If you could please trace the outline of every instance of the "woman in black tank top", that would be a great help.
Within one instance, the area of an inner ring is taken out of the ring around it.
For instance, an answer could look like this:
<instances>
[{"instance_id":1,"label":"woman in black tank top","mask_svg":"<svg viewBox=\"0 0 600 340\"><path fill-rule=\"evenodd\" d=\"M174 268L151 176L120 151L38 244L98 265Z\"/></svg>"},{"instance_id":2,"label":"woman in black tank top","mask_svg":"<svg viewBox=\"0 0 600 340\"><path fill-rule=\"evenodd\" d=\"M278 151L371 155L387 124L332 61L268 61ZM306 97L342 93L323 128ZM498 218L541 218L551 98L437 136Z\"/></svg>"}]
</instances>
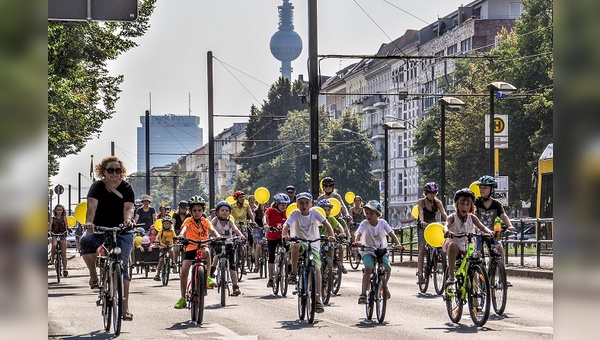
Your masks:
<instances>
[{"instance_id":1,"label":"woman in black tank top","mask_svg":"<svg viewBox=\"0 0 600 340\"><path fill-rule=\"evenodd\" d=\"M437 215L439 210L443 223L447 217L445 210L441 201L436 197L438 190L437 184L433 182L425 183L424 190L424 197L418 200L417 204L419 213L417 222L418 250L418 269L417 273L418 279L417 284L421 284L423 281L423 265L425 253L425 249L424 228L431 223L438 222Z\"/></svg>"}]
</instances>

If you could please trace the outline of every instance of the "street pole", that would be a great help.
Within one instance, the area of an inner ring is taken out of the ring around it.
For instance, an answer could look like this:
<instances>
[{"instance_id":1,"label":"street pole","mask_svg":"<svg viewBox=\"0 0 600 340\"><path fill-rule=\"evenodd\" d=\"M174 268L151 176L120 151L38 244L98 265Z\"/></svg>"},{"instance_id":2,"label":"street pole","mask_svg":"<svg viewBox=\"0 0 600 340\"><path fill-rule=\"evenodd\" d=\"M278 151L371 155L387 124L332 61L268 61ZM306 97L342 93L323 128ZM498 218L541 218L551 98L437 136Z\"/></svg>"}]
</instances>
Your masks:
<instances>
[{"instance_id":1,"label":"street pole","mask_svg":"<svg viewBox=\"0 0 600 340\"><path fill-rule=\"evenodd\" d=\"M445 163L445 124L446 126L445 108L446 106L444 102L440 101L441 105L441 113L440 136L440 178L441 176L440 183L440 196L443 202L444 210L446 207L447 201L445 197L446 170Z\"/></svg>"},{"instance_id":2,"label":"street pole","mask_svg":"<svg viewBox=\"0 0 600 340\"><path fill-rule=\"evenodd\" d=\"M388 180L389 163L388 165L389 157L388 143L389 139L389 128L385 124L383 125L384 129L384 219L389 223L388 215L389 216L388 209L389 205L388 203L389 197L388 191L389 187Z\"/></svg>"},{"instance_id":3,"label":"street pole","mask_svg":"<svg viewBox=\"0 0 600 340\"><path fill-rule=\"evenodd\" d=\"M490 166L489 170L490 175L495 176L495 167L494 136L494 94L495 90L493 86L490 86L490 110L489 133L489 143L490 153L489 166Z\"/></svg>"},{"instance_id":4,"label":"street pole","mask_svg":"<svg viewBox=\"0 0 600 340\"><path fill-rule=\"evenodd\" d=\"M318 145L319 135L318 98L319 92L318 63L317 6L317 0L309 0L308 3L309 37L308 42L308 55L309 61L308 65L309 81L309 107L310 139L310 179L311 193L315 199L319 192L319 143Z\"/></svg>"},{"instance_id":5,"label":"street pole","mask_svg":"<svg viewBox=\"0 0 600 340\"><path fill-rule=\"evenodd\" d=\"M150 196L150 135L150 111L146 109L145 114L145 156L146 160L145 179L145 184L146 194Z\"/></svg>"},{"instance_id":6,"label":"street pole","mask_svg":"<svg viewBox=\"0 0 600 340\"><path fill-rule=\"evenodd\" d=\"M213 208L215 201L215 173L214 164L215 160L214 145L214 122L213 79L213 56L212 51L207 51L207 75L208 99L207 97L208 105L208 130L209 158L208 162L209 174L209 206Z\"/></svg>"}]
</instances>

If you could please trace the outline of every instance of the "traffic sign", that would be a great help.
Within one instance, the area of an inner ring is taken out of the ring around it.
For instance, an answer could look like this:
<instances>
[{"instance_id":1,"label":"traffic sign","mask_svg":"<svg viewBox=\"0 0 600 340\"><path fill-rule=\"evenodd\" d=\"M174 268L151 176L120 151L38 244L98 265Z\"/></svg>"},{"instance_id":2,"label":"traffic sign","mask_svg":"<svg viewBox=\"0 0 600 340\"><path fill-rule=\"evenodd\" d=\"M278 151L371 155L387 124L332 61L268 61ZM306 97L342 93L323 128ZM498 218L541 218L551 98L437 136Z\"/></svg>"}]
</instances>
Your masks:
<instances>
[{"instance_id":1,"label":"traffic sign","mask_svg":"<svg viewBox=\"0 0 600 340\"><path fill-rule=\"evenodd\" d=\"M60 195L64 193L64 187L62 185L58 184L54 187L54 192L58 195Z\"/></svg>"},{"instance_id":2,"label":"traffic sign","mask_svg":"<svg viewBox=\"0 0 600 340\"><path fill-rule=\"evenodd\" d=\"M494 137L501 136L508 137L508 115L494 115ZM485 136L488 140L490 135L489 132L489 115L485 115Z\"/></svg>"},{"instance_id":3,"label":"traffic sign","mask_svg":"<svg viewBox=\"0 0 600 340\"><path fill-rule=\"evenodd\" d=\"M136 21L138 14L138 0L48 0L48 20L55 20L80 21Z\"/></svg>"}]
</instances>

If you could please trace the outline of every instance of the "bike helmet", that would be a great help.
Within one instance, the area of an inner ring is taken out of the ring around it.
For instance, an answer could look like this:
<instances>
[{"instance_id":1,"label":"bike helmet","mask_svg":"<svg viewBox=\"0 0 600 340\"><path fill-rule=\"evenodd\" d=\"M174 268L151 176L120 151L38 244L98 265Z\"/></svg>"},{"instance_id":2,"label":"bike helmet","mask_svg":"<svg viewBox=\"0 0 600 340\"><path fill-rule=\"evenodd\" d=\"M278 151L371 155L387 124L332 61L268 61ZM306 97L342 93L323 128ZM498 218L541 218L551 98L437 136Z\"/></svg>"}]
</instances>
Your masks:
<instances>
[{"instance_id":1,"label":"bike helmet","mask_svg":"<svg viewBox=\"0 0 600 340\"><path fill-rule=\"evenodd\" d=\"M325 177L324 179L323 177L322 183L323 185L328 184L332 185L333 187L335 184L335 183L333 179L334 178L329 177Z\"/></svg>"},{"instance_id":2,"label":"bike helmet","mask_svg":"<svg viewBox=\"0 0 600 340\"><path fill-rule=\"evenodd\" d=\"M382 212L382 207L379 201L373 200L372 200L368 202L363 206L364 209L368 209L373 211L379 216L381 216Z\"/></svg>"},{"instance_id":3,"label":"bike helmet","mask_svg":"<svg viewBox=\"0 0 600 340\"><path fill-rule=\"evenodd\" d=\"M135 229L135 231L143 235L145 234L145 229L143 227L139 227Z\"/></svg>"},{"instance_id":4,"label":"bike helmet","mask_svg":"<svg viewBox=\"0 0 600 340\"><path fill-rule=\"evenodd\" d=\"M173 220L171 216L167 215L163 217L162 220L163 223L167 222L172 223L173 223Z\"/></svg>"},{"instance_id":5,"label":"bike helmet","mask_svg":"<svg viewBox=\"0 0 600 340\"><path fill-rule=\"evenodd\" d=\"M454 203L456 203L460 197L470 197L474 202L475 198L475 194L470 189L466 188L463 188L455 192L454 199Z\"/></svg>"},{"instance_id":6,"label":"bike helmet","mask_svg":"<svg viewBox=\"0 0 600 340\"><path fill-rule=\"evenodd\" d=\"M279 193L275 195L273 199L278 204L288 204L290 203L290 199L288 195L283 193Z\"/></svg>"},{"instance_id":7,"label":"bike helmet","mask_svg":"<svg viewBox=\"0 0 600 340\"><path fill-rule=\"evenodd\" d=\"M297 195L296 198L297 201L301 199L308 199L310 201L314 200L313 199L312 195L310 193L306 192L302 192Z\"/></svg>"},{"instance_id":8,"label":"bike helmet","mask_svg":"<svg viewBox=\"0 0 600 340\"><path fill-rule=\"evenodd\" d=\"M323 199L317 202L317 206L322 207L320 208L326 207L333 208L333 205L330 200L326 199Z\"/></svg>"},{"instance_id":9,"label":"bike helmet","mask_svg":"<svg viewBox=\"0 0 600 340\"><path fill-rule=\"evenodd\" d=\"M246 195L245 194L243 191L239 190L237 191L235 191L232 196L233 196L233 198L237 200L238 197L242 195Z\"/></svg>"},{"instance_id":10,"label":"bike helmet","mask_svg":"<svg viewBox=\"0 0 600 340\"><path fill-rule=\"evenodd\" d=\"M136 206L141 206L142 204L142 203L140 199L135 199L134 204Z\"/></svg>"},{"instance_id":11,"label":"bike helmet","mask_svg":"<svg viewBox=\"0 0 600 340\"><path fill-rule=\"evenodd\" d=\"M485 175L478 179L477 184L479 186L490 186L493 188L497 188L498 186L498 184L496 180L493 176Z\"/></svg>"},{"instance_id":12,"label":"bike helmet","mask_svg":"<svg viewBox=\"0 0 600 340\"><path fill-rule=\"evenodd\" d=\"M425 184L424 189L423 189L425 193L434 193L438 192L438 187L436 183L434 182L429 182Z\"/></svg>"},{"instance_id":13,"label":"bike helmet","mask_svg":"<svg viewBox=\"0 0 600 340\"><path fill-rule=\"evenodd\" d=\"M190 209L195 205L201 205L205 210L206 204L205 200L201 197L197 195L193 196L188 200L188 206Z\"/></svg>"},{"instance_id":14,"label":"bike helmet","mask_svg":"<svg viewBox=\"0 0 600 340\"><path fill-rule=\"evenodd\" d=\"M215 208L215 212L217 210L219 210L219 208L224 206L228 207L230 211L232 210L232 206L226 201L220 201L216 204Z\"/></svg>"},{"instance_id":15,"label":"bike helmet","mask_svg":"<svg viewBox=\"0 0 600 340\"><path fill-rule=\"evenodd\" d=\"M183 200L178 203L178 207L182 207L187 208L188 203L186 202L188 201Z\"/></svg>"}]
</instances>

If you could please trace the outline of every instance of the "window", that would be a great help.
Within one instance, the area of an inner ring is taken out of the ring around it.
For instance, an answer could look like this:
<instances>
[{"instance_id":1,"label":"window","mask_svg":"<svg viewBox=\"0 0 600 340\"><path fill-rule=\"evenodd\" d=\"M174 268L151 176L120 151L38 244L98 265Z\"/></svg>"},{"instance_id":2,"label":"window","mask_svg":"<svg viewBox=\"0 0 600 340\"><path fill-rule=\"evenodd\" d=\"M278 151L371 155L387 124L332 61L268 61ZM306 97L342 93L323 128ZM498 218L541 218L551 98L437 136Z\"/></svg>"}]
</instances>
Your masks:
<instances>
[{"instance_id":1,"label":"window","mask_svg":"<svg viewBox=\"0 0 600 340\"><path fill-rule=\"evenodd\" d=\"M401 194L403 190L403 177L402 179L403 175L401 174L399 174L398 177L398 193L400 193Z\"/></svg>"},{"instance_id":2,"label":"window","mask_svg":"<svg viewBox=\"0 0 600 340\"><path fill-rule=\"evenodd\" d=\"M522 4L519 2L514 2L509 4L509 19L518 19L521 17L522 11Z\"/></svg>"},{"instance_id":3,"label":"window","mask_svg":"<svg viewBox=\"0 0 600 340\"><path fill-rule=\"evenodd\" d=\"M470 51L472 47L471 44L471 38L464 39L466 40L461 41L461 52L464 53Z\"/></svg>"},{"instance_id":4,"label":"window","mask_svg":"<svg viewBox=\"0 0 600 340\"><path fill-rule=\"evenodd\" d=\"M397 142L397 157L402 157L403 155L403 141L402 136L399 136Z\"/></svg>"},{"instance_id":5,"label":"window","mask_svg":"<svg viewBox=\"0 0 600 340\"><path fill-rule=\"evenodd\" d=\"M447 49L447 53L446 54L450 56L453 55L457 54L457 45L455 44L451 46L450 45Z\"/></svg>"}]
</instances>

